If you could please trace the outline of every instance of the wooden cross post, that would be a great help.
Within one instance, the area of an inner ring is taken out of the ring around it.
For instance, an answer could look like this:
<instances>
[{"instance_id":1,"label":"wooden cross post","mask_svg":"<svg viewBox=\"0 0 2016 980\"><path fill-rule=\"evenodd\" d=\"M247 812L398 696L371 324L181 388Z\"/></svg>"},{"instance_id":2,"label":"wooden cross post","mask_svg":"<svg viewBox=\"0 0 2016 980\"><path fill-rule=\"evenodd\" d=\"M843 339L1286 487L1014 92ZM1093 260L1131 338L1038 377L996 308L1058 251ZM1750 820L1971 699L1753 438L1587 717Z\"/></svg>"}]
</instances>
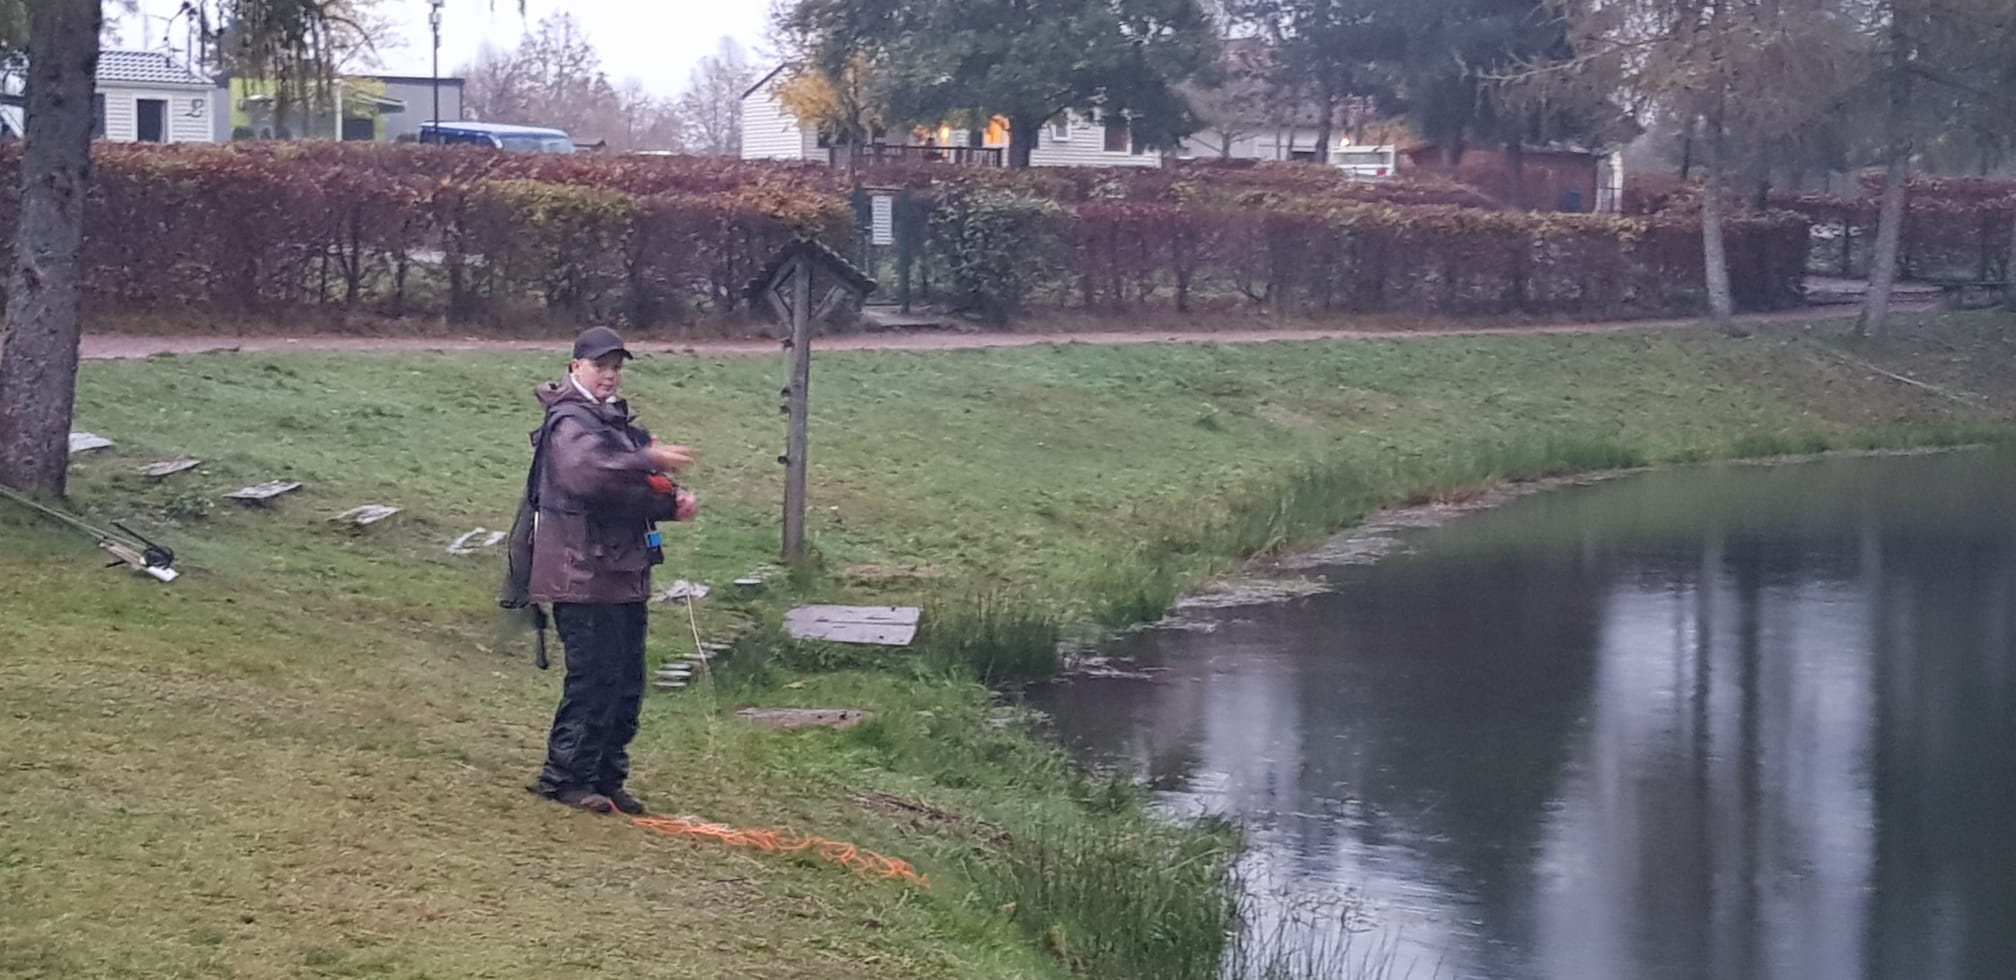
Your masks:
<instances>
[{"instance_id":1,"label":"wooden cross post","mask_svg":"<svg viewBox=\"0 0 2016 980\"><path fill-rule=\"evenodd\" d=\"M810 240L798 240L776 253L761 276L748 286L749 299L766 301L790 331L782 342L787 355L787 380L782 392L788 424L786 453L778 459L786 467L782 559L796 563L805 557L809 445L810 383L812 348L812 323L830 316L848 296L863 297L874 290L874 282L828 248ZM814 276L823 269L838 280L816 309L811 297Z\"/></svg>"},{"instance_id":2,"label":"wooden cross post","mask_svg":"<svg viewBox=\"0 0 2016 980\"><path fill-rule=\"evenodd\" d=\"M809 393L811 362L811 306L810 295L813 270L810 263L802 257L791 263L790 338L786 343L790 367L786 390L788 423L782 557L788 562L800 561L805 556L805 526L809 433Z\"/></svg>"}]
</instances>

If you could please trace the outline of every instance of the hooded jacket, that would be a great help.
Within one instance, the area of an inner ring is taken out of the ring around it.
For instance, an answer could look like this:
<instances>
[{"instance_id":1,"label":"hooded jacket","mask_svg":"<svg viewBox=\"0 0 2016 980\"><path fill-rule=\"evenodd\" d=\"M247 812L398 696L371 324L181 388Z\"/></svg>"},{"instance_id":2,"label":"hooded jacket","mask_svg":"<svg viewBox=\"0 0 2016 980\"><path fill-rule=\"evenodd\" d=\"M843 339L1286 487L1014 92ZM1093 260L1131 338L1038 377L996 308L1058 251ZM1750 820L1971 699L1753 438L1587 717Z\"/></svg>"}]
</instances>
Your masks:
<instances>
[{"instance_id":1,"label":"hooded jacket","mask_svg":"<svg viewBox=\"0 0 2016 980\"><path fill-rule=\"evenodd\" d=\"M648 601L652 592L652 567L662 561L662 553L646 541L658 522L676 519L676 495L655 492L648 481L654 466L644 450L652 442L650 433L636 424L625 402L596 403L565 378L539 386L536 395L546 411L544 463L536 477L538 500L532 542L529 589L531 603L620 604Z\"/></svg>"}]
</instances>

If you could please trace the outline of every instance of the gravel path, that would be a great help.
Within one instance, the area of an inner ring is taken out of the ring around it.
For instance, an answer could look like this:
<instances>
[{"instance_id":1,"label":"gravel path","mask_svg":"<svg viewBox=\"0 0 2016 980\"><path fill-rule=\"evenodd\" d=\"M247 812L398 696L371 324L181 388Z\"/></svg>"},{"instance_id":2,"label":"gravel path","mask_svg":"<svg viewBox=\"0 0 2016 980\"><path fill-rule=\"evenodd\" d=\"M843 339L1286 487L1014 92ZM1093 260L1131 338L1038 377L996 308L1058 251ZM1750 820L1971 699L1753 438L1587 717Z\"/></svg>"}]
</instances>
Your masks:
<instances>
[{"instance_id":1,"label":"gravel path","mask_svg":"<svg viewBox=\"0 0 2016 980\"><path fill-rule=\"evenodd\" d=\"M968 332L953 330L895 331L819 338L817 348L822 351L927 351L1025 347L1051 344L1250 343L1281 341L1382 339L1510 334L1547 335L1607 334L1709 328L1705 320L1679 319L1422 329L1302 329L1211 331ZM135 359L164 354L303 352L355 352L518 351L551 353L567 349L565 339L527 340L467 337L363 337L336 335L178 336L88 335L82 341L82 357L87 360ZM739 357L773 355L780 349L776 341L728 340L640 341L630 344L639 353L672 353L706 357ZM1858 308L1845 306L1800 309L1738 317L1742 324L1813 322L1853 318ZM1902 313L1926 307L1913 304L1895 308Z\"/></svg>"}]
</instances>

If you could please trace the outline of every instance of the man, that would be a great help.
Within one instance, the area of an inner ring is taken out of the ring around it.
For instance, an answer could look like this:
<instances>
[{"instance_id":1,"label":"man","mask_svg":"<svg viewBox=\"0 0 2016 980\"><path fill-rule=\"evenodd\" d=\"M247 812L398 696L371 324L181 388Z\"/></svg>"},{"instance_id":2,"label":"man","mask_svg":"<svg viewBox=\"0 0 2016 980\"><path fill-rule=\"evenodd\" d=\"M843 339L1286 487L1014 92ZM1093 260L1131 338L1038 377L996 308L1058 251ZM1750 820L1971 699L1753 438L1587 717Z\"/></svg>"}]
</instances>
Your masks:
<instances>
[{"instance_id":1,"label":"man","mask_svg":"<svg viewBox=\"0 0 2016 980\"><path fill-rule=\"evenodd\" d=\"M535 471L527 482L536 489L528 595L533 604L550 604L567 661L564 687L550 733L546 763L533 793L591 812L641 814L645 807L623 787L629 772L628 745L637 733L646 676L645 641L653 566L664 562L657 521L691 521L697 513L697 499L670 479L694 460L689 447L663 444L635 422L620 394L625 366L632 356L615 330L594 327L577 337L567 377L537 389L547 418L535 440Z\"/></svg>"}]
</instances>

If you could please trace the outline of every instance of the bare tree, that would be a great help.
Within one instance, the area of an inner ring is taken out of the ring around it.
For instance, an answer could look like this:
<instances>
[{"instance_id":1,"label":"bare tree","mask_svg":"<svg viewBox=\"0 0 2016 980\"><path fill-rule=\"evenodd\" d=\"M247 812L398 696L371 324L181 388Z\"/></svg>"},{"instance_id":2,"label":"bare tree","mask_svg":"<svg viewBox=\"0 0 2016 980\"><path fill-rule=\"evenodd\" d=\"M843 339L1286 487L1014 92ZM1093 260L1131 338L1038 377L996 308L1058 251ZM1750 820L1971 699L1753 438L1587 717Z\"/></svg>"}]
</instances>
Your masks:
<instances>
[{"instance_id":1,"label":"bare tree","mask_svg":"<svg viewBox=\"0 0 2016 980\"><path fill-rule=\"evenodd\" d=\"M1186 83L1179 88L1205 129L1189 138L1222 158L1230 158L1241 140L1266 130L1281 115L1282 103L1296 101L1293 93L1278 86L1267 43L1255 37L1224 40L1224 62L1216 78L1208 84ZM1214 22L1230 23L1230 12L1214 12ZM1238 0L1220 0L1220 11L1229 11Z\"/></svg>"},{"instance_id":2,"label":"bare tree","mask_svg":"<svg viewBox=\"0 0 2016 980\"><path fill-rule=\"evenodd\" d=\"M1908 182L1922 143L1935 134L1988 130L2006 132L2016 121L2016 9L2007 0L1839 0L1858 17L1882 54L1874 83L1883 96L1883 155L1885 179L1865 305L1857 329L1858 335L1877 336L1886 330L1908 202Z\"/></svg>"},{"instance_id":3,"label":"bare tree","mask_svg":"<svg viewBox=\"0 0 2016 980\"><path fill-rule=\"evenodd\" d=\"M532 125L565 124L572 127L608 114L615 101L615 92L602 69L599 54L570 14L562 13L545 18L509 52L485 46L466 70L465 102L470 111L488 121Z\"/></svg>"},{"instance_id":4,"label":"bare tree","mask_svg":"<svg viewBox=\"0 0 2016 980\"><path fill-rule=\"evenodd\" d=\"M1327 163L1332 143L1332 134L1345 103L1354 96L1370 95L1379 89L1375 80L1381 48L1397 47L1390 23L1379 18L1379 12L1391 6L1366 0L1231 0L1222 7L1258 33L1267 51L1248 63L1270 80L1279 101L1309 109L1316 127L1315 159Z\"/></svg>"},{"instance_id":5,"label":"bare tree","mask_svg":"<svg viewBox=\"0 0 2016 980\"><path fill-rule=\"evenodd\" d=\"M515 50L502 50L486 42L480 47L474 60L459 72L464 77L463 106L464 114L473 119L493 122L522 117L526 112L525 102L530 89L526 74L528 66L519 58Z\"/></svg>"},{"instance_id":6,"label":"bare tree","mask_svg":"<svg viewBox=\"0 0 2016 980\"><path fill-rule=\"evenodd\" d=\"M689 147L695 152L707 155L735 156L741 153L742 97L755 80L756 74L743 47L732 38L722 37L715 53L704 58L691 74L687 89L678 100L679 114L687 129Z\"/></svg>"},{"instance_id":7,"label":"bare tree","mask_svg":"<svg viewBox=\"0 0 2016 980\"><path fill-rule=\"evenodd\" d=\"M1733 333L1734 302L1723 235L1732 133L1751 140L1793 132L1825 116L1867 76L1867 45L1852 26L1822 12L1829 0L1551 0L1569 22L1572 58L1527 67L1520 81L1537 92L1560 91L1622 95L1641 115L1656 114L1681 121L1708 172L1703 194L1703 249L1710 313L1721 327Z\"/></svg>"},{"instance_id":8,"label":"bare tree","mask_svg":"<svg viewBox=\"0 0 2016 980\"><path fill-rule=\"evenodd\" d=\"M306 121L334 108L333 84L346 74L378 66L381 46L396 44L393 24L380 10L381 0L319 0L305 4L297 0L249 5L228 0L196 0L186 8L204 38L214 40L203 56L204 62L245 78L252 90L271 97L275 129L300 121L304 132L313 124ZM299 4L316 20L298 37L276 43L270 39L277 23L304 15L291 8Z\"/></svg>"},{"instance_id":9,"label":"bare tree","mask_svg":"<svg viewBox=\"0 0 2016 980\"><path fill-rule=\"evenodd\" d=\"M611 83L602 67L599 53L568 13L546 17L509 52L485 46L465 69L465 112L485 121L566 127L573 134L601 139L614 149L681 149L684 125L676 105L653 95L634 79L619 88Z\"/></svg>"},{"instance_id":10,"label":"bare tree","mask_svg":"<svg viewBox=\"0 0 2016 980\"><path fill-rule=\"evenodd\" d=\"M608 134L612 144L621 149L676 151L685 149L684 125L675 103L653 95L637 79L626 80L616 93L621 132Z\"/></svg>"},{"instance_id":11,"label":"bare tree","mask_svg":"<svg viewBox=\"0 0 2016 980\"><path fill-rule=\"evenodd\" d=\"M1877 336L1885 332L1895 280L1914 144L1910 114L1912 79L1910 67L1917 41L1912 30L1914 19L1905 7L1907 0L1891 0L1882 32L1885 40L1887 66L1882 75L1887 96L1885 182L1879 205L1878 231L1872 255L1865 302L1855 330L1858 336Z\"/></svg>"}]
</instances>

